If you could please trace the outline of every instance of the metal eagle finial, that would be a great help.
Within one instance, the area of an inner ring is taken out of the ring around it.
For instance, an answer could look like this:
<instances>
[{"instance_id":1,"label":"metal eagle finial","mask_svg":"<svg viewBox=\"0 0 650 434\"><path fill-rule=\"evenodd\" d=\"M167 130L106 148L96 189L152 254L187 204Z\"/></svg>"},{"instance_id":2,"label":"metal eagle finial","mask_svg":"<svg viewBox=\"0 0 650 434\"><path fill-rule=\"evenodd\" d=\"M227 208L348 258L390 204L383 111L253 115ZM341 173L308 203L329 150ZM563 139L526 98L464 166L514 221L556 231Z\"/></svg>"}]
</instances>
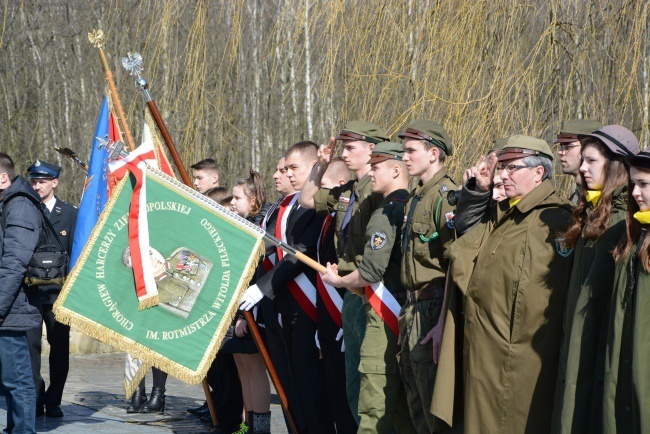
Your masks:
<instances>
[{"instance_id":1,"label":"metal eagle finial","mask_svg":"<svg viewBox=\"0 0 650 434\"><path fill-rule=\"evenodd\" d=\"M122 57L122 66L131 74L129 75L140 77L142 73L143 69L142 64L143 63L142 56L137 52L133 53L129 52L126 57Z\"/></svg>"},{"instance_id":2,"label":"metal eagle finial","mask_svg":"<svg viewBox=\"0 0 650 434\"><path fill-rule=\"evenodd\" d=\"M93 30L93 32L88 33L88 38L91 43L92 44L97 48L101 49L104 47L105 43L105 39L103 30L99 29L97 30Z\"/></svg>"}]
</instances>

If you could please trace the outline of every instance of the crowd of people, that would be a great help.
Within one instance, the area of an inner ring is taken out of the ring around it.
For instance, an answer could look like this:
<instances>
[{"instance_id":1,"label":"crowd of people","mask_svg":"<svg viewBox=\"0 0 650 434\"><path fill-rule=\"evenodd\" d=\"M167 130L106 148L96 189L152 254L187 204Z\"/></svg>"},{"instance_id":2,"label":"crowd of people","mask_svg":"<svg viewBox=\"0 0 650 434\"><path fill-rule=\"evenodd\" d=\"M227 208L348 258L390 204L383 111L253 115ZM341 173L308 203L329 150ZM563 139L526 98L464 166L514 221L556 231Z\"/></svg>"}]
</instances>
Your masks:
<instances>
[{"instance_id":1,"label":"crowd of people","mask_svg":"<svg viewBox=\"0 0 650 434\"><path fill-rule=\"evenodd\" d=\"M265 365L242 312L251 311L285 392L296 428L303 433L431 433L438 432L497 433L538 432L641 433L650 431L650 401L647 322L650 284L650 151L640 151L637 138L626 127L581 119L565 121L555 141L556 153L546 141L521 134L495 139L491 150L463 173L460 185L453 182L445 167L454 154L452 140L442 125L425 119L411 122L394 143L380 126L366 121L350 121L324 146L307 140L291 145L279 159L273 178L278 200L271 201L258 172L252 170L229 189L220 184L219 162L208 158L192 165L195 189L325 266L322 274L270 243L248 289L241 295L240 314L236 316L207 375L219 423L212 432L270 433L270 388ZM37 244L43 222L38 218L37 201L43 202L58 233L69 246L73 237L76 209L53 196L61 168L38 160L28 170L31 185L15 173L10 156L0 153L0 210L2 245L0 271L0 375L9 406L7 432L33 432L34 416L61 417L61 397L68 369L69 329L55 321L51 309L60 286L28 286L22 275ZM151 396L141 381L126 412L164 412L166 373L154 369ZM50 386L46 391L40 373L40 332L44 319L50 344ZM564 199L553 184L554 160L559 160L562 172L573 177L577 189ZM208 402L187 410L210 422Z\"/></svg>"}]
</instances>

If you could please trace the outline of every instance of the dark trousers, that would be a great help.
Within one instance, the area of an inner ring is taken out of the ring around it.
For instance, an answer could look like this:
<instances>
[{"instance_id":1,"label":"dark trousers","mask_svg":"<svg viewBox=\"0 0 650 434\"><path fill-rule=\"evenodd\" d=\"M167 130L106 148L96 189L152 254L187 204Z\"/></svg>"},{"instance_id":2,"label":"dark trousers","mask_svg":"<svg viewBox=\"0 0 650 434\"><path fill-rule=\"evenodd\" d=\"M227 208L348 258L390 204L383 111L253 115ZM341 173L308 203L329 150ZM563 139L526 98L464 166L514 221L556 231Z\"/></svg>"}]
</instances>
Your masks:
<instances>
[{"instance_id":1,"label":"dark trousers","mask_svg":"<svg viewBox=\"0 0 650 434\"><path fill-rule=\"evenodd\" d=\"M286 394L289 405L299 429L303 434L307 429L298 393L290 371L286 345L284 341L284 332L278 320L278 314L275 310L274 306L274 302L265 296L258 305L259 313L262 317L265 325L266 346L273 365ZM289 434L293 432L287 420L285 414L285 420Z\"/></svg>"},{"instance_id":2,"label":"dark trousers","mask_svg":"<svg viewBox=\"0 0 650 434\"><path fill-rule=\"evenodd\" d=\"M5 396L7 407L7 431L18 433L35 433L35 392L28 345L25 332L13 331L0 331L0 378L2 385L1 391Z\"/></svg>"},{"instance_id":3,"label":"dark trousers","mask_svg":"<svg viewBox=\"0 0 650 434\"><path fill-rule=\"evenodd\" d=\"M324 369L327 396L329 400L329 407L334 419L337 434L353 434L357 432L358 425L352 413L347 399L345 375L345 353L341 351L343 339L335 340L338 333L338 328L327 312L327 318L320 318L321 314L319 311L318 328L318 334Z\"/></svg>"},{"instance_id":4,"label":"dark trousers","mask_svg":"<svg viewBox=\"0 0 650 434\"><path fill-rule=\"evenodd\" d=\"M42 327L27 331L26 335L29 348L36 394L36 406L51 405L60 405L69 370L69 326L60 323L55 320L52 304L43 304L42 309L43 320L45 324L47 339L50 346L49 362L50 384L46 391L44 380L41 375L41 346Z\"/></svg>"},{"instance_id":5,"label":"dark trousers","mask_svg":"<svg viewBox=\"0 0 650 434\"><path fill-rule=\"evenodd\" d=\"M237 428L242 421L243 401L242 388L234 358L232 354L219 351L206 376L209 384L212 388L212 397L217 415L218 424L221 426Z\"/></svg>"},{"instance_id":6,"label":"dark trousers","mask_svg":"<svg viewBox=\"0 0 650 434\"><path fill-rule=\"evenodd\" d=\"M324 368L320 354L315 342L316 324L300 309L296 314L282 314L282 324L289 363L290 368L302 406L303 414L307 422L307 433L311 434L318 433L330 434L336 431L332 415L329 410L329 404L326 391Z\"/></svg>"}]
</instances>

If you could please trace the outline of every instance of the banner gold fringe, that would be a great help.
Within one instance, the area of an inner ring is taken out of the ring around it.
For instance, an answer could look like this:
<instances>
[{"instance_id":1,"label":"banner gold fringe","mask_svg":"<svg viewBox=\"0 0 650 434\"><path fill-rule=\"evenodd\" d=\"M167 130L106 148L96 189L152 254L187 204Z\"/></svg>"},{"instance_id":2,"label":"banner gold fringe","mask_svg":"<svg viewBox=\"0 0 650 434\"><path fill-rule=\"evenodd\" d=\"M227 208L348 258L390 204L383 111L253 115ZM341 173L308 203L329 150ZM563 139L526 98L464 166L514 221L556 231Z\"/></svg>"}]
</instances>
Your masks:
<instances>
[{"instance_id":1,"label":"banner gold fringe","mask_svg":"<svg viewBox=\"0 0 650 434\"><path fill-rule=\"evenodd\" d=\"M56 320L113 347L131 354L143 361L189 384L198 384L204 378L237 311L243 291L247 288L256 270L257 264L265 252L264 242L259 233L245 227L240 228L260 238L258 238L245 267L245 271L241 277L222 321L212 338L195 372L171 360L137 342L86 317L65 307L64 304L82 268L86 262L122 190L129 181L129 177L124 177L115 187L114 191L90 236L75 266L68 277L64 286L53 307ZM219 214L235 215L212 201L208 202L206 198L178 181L157 170L147 168L148 172L154 175L153 181L169 183L184 191L191 196L196 198L200 205L206 208L224 210ZM139 382L131 382L137 386ZM224 215L220 217L227 219ZM147 371L143 369L144 375Z\"/></svg>"},{"instance_id":2,"label":"banner gold fringe","mask_svg":"<svg viewBox=\"0 0 650 434\"><path fill-rule=\"evenodd\" d=\"M160 132L156 123L149 109L145 109L145 121L149 127L151 133L154 144L154 151L158 165L158 167L163 167L160 161L164 161L168 167L170 167L173 171L175 168L175 166L171 164L167 155L164 149L163 143ZM179 178L177 177L174 170L174 177Z\"/></svg>"},{"instance_id":3,"label":"banner gold fringe","mask_svg":"<svg viewBox=\"0 0 650 434\"><path fill-rule=\"evenodd\" d=\"M143 361L138 370L131 381L127 381L126 375L124 378L124 386L125 396L126 400L129 400L135 392L138 387L140 383L145 377L149 370L151 369L152 365Z\"/></svg>"},{"instance_id":4,"label":"banner gold fringe","mask_svg":"<svg viewBox=\"0 0 650 434\"><path fill-rule=\"evenodd\" d=\"M139 302L139 309L137 310L141 311L152 307L158 306L160 302L159 300L159 296L155 295Z\"/></svg>"}]
</instances>

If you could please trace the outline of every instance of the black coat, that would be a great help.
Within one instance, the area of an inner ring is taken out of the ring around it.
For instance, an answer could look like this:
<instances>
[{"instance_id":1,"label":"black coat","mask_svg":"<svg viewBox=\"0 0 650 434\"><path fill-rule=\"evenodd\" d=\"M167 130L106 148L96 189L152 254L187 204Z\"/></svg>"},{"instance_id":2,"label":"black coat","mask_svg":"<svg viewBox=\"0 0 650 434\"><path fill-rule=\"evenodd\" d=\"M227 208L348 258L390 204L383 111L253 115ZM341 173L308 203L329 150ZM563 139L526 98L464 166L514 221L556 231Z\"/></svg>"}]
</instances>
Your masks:
<instances>
[{"instance_id":1,"label":"black coat","mask_svg":"<svg viewBox=\"0 0 650 434\"><path fill-rule=\"evenodd\" d=\"M57 198L51 213L46 210L46 214L49 214L50 221L55 229L58 236L69 255L71 254L77 215L77 208ZM62 286L57 284L39 286L41 301L44 304L53 304L61 290Z\"/></svg>"},{"instance_id":2,"label":"black coat","mask_svg":"<svg viewBox=\"0 0 650 434\"><path fill-rule=\"evenodd\" d=\"M4 191L0 200L0 214L6 223L4 231L0 230L0 305L0 331L24 331L40 327L42 318L37 308L28 303L23 282L26 269L38 244L42 228L42 218L37 207L41 199L23 177L17 176L9 187ZM36 203L23 195L29 195L35 198Z\"/></svg>"},{"instance_id":3,"label":"black coat","mask_svg":"<svg viewBox=\"0 0 650 434\"><path fill-rule=\"evenodd\" d=\"M256 283L260 290L268 297L274 301L276 312L288 314L295 313L299 307L286 285L303 272L315 285L315 271L289 254L285 254L282 260L278 263L268 272L259 277ZM311 258L316 258L316 246L324 216L311 209L302 208L296 204L292 209L288 217L286 235L287 243ZM278 210L276 208L269 220L267 230L271 235L275 234ZM267 245L267 255L275 250Z\"/></svg>"}]
</instances>

